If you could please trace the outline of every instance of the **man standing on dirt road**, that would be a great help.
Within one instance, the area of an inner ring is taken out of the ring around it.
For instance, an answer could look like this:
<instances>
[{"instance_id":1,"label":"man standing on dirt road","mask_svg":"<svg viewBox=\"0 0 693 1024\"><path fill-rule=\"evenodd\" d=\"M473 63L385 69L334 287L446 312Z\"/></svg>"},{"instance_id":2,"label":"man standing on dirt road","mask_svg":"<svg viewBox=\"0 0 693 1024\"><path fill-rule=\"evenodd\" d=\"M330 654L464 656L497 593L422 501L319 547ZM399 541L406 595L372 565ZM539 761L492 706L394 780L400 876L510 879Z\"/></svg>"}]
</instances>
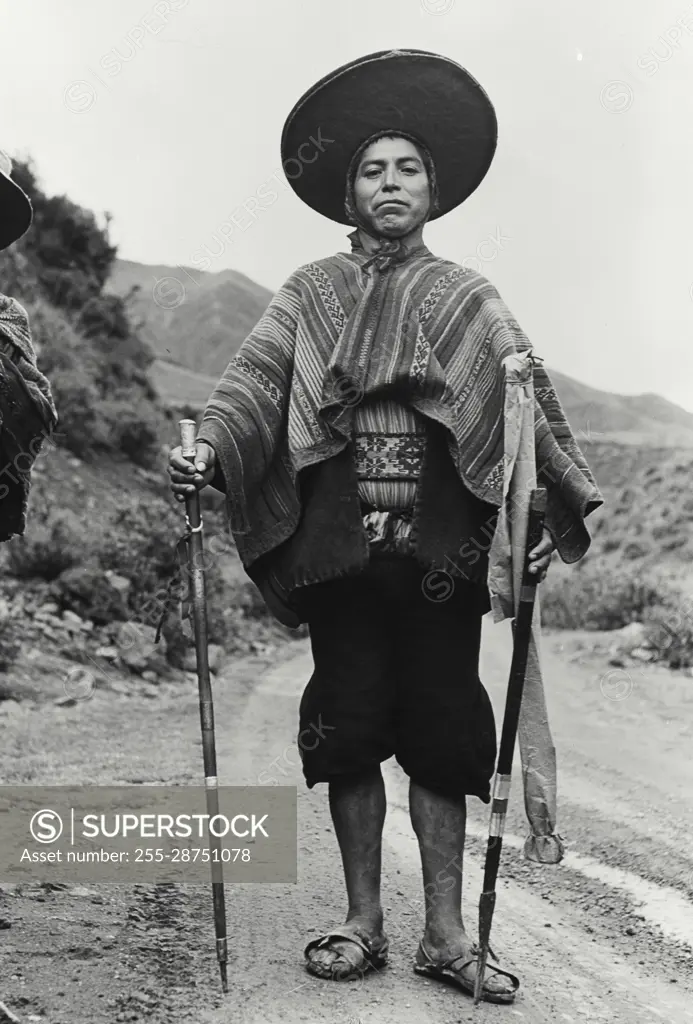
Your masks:
<instances>
[{"instance_id":1,"label":"man standing on dirt road","mask_svg":"<svg viewBox=\"0 0 693 1024\"><path fill-rule=\"evenodd\" d=\"M348 980L385 964L389 953L380 897L381 841L386 802L380 763L394 755L410 779L410 813L420 848L426 903L426 925L413 967L421 973L473 991L477 951L462 922L462 874L445 868L462 860L468 794L488 803L497 747L493 712L478 672L482 615L490 608L486 578L503 477L503 358L532 348L493 286L477 272L436 256L423 243L424 224L458 206L477 188L491 164L496 144L496 115L484 91L462 66L418 49L371 54L326 76L300 99L286 120L282 140L284 167L294 190L311 208L337 222L352 224L351 250L303 266L290 276L229 365L207 405L197 439L195 468L174 448L168 469L177 498L210 483L225 493L228 522L245 568L277 618L290 627L307 621L315 666L300 705L299 736L313 721L326 723L319 743L301 751L307 786L328 782L330 807L342 858L348 899L347 922L307 944L306 969L323 979ZM538 580L544 578L554 547L566 563L582 558L590 542L583 518L603 501L567 423L547 374L535 363L537 481L548 488L547 530L531 557ZM482 995L489 1001L512 1003L520 981L490 958ZM302 148L320 130L323 150L301 163Z\"/></svg>"}]
</instances>

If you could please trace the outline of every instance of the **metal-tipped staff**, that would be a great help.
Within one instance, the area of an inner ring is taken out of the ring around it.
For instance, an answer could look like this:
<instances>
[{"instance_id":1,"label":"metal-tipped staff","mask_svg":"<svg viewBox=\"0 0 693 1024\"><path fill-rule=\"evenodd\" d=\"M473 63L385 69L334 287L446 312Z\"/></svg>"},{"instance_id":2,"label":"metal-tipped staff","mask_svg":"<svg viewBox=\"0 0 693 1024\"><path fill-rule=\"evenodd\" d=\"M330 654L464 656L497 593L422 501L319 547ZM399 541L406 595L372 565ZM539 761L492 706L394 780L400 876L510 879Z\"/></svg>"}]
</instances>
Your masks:
<instances>
[{"instance_id":1,"label":"metal-tipped staff","mask_svg":"<svg viewBox=\"0 0 693 1024\"><path fill-rule=\"evenodd\" d=\"M547 495L546 488L540 487L532 490L530 497L528 523L523 569L517 614L513 623L513 650L496 773L494 779L489 830L482 891L479 903L479 956L474 991L474 1005L480 1001L489 949L490 935L496 898L495 889L502 849L502 839L508 804L514 750L524 687L537 583L536 576L529 571L530 566L529 553L542 540Z\"/></svg>"},{"instance_id":2,"label":"metal-tipped staff","mask_svg":"<svg viewBox=\"0 0 693 1024\"><path fill-rule=\"evenodd\" d=\"M207 810L210 820L219 813L218 786L214 726L213 702L208 659L208 633L202 533L199 494L196 489L193 494L185 496L187 528L188 578L191 593L196 654ZM209 829L209 839L217 958L220 970L223 992L228 992L227 965L228 956L223 872L220 837ZM195 437L197 428L195 420L183 419L180 423L182 454L192 464L195 460Z\"/></svg>"}]
</instances>

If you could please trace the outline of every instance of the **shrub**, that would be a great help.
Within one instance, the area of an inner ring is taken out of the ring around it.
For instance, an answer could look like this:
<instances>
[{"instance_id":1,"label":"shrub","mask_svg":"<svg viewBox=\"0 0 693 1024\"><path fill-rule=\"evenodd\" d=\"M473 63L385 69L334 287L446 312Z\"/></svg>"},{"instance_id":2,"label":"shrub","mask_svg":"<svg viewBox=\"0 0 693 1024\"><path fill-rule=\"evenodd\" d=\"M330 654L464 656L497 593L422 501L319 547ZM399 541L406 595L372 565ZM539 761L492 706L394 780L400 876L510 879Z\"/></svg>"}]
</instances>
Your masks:
<instances>
[{"instance_id":1,"label":"shrub","mask_svg":"<svg viewBox=\"0 0 693 1024\"><path fill-rule=\"evenodd\" d=\"M85 457L93 450L98 420L100 395L94 381L94 359L84 342L61 312L42 300L26 304L39 365L50 381L59 417L56 442L81 457Z\"/></svg>"},{"instance_id":2,"label":"shrub","mask_svg":"<svg viewBox=\"0 0 693 1024\"><path fill-rule=\"evenodd\" d=\"M131 581L128 597L129 615L156 628L165 605L167 591L179 568L176 543L185 531L184 522L179 509L171 507L164 499L156 498L144 503L134 498L125 498L101 542L97 557L102 568L112 570ZM223 615L228 599L228 588L217 560L207 543L205 549L205 571L209 640L222 643L225 630ZM178 628L174 613L178 610L180 597L187 592L187 577L184 571L174 591L174 599L165 634L167 640L172 639ZM208 542L214 534L214 525L207 516L205 520L205 537Z\"/></svg>"},{"instance_id":3,"label":"shrub","mask_svg":"<svg viewBox=\"0 0 693 1024\"><path fill-rule=\"evenodd\" d=\"M138 465L149 466L159 457L160 442L165 430L166 415L163 409L151 400L153 389L146 376L148 354L134 352L129 359L119 357L117 338L110 339L101 355L95 343L82 336L59 310L40 300L27 305L40 367L50 380L59 417L56 441L83 459L97 453L122 453ZM90 300L90 318L96 318L98 300Z\"/></svg>"},{"instance_id":4,"label":"shrub","mask_svg":"<svg viewBox=\"0 0 693 1024\"><path fill-rule=\"evenodd\" d=\"M647 610L645 617L647 628L646 638L648 646L656 651L658 659L663 661L670 667L675 669L691 666L693 662L693 602L685 600L681 593L671 589L663 594L660 602L657 606Z\"/></svg>"},{"instance_id":5,"label":"shrub","mask_svg":"<svg viewBox=\"0 0 693 1024\"><path fill-rule=\"evenodd\" d=\"M623 547L622 552L623 558L629 560L636 560L644 557L651 552L651 546L647 543L643 541L631 540Z\"/></svg>"},{"instance_id":6,"label":"shrub","mask_svg":"<svg viewBox=\"0 0 693 1024\"><path fill-rule=\"evenodd\" d=\"M49 581L53 580L66 570L82 562L85 557L85 543L83 527L78 518L68 510L51 510L41 516L36 510L32 518L31 527L23 537L13 537L8 545L7 568L11 574L20 577L38 577Z\"/></svg>"},{"instance_id":7,"label":"shrub","mask_svg":"<svg viewBox=\"0 0 693 1024\"><path fill-rule=\"evenodd\" d=\"M91 212L76 205L64 196L47 196L39 186L30 163L15 162L14 176L33 200L34 218L31 230L7 253L0 253L0 274L13 285L12 292L27 305L40 368L51 382L59 418L55 441L83 458L98 452L122 453L141 465L149 465L157 455L166 417L148 373L155 355L131 322L124 298L103 292L117 254L108 237L108 226L100 226Z\"/></svg>"},{"instance_id":8,"label":"shrub","mask_svg":"<svg viewBox=\"0 0 693 1024\"><path fill-rule=\"evenodd\" d=\"M110 569L130 580L132 585L129 597L130 609L139 620L151 622L151 617L145 620L139 615L155 593L162 589L177 567L175 543L183 530L180 514L162 499L157 498L144 502L131 495L123 495L120 506L112 518L109 529L102 538L98 553L99 563L103 569Z\"/></svg>"},{"instance_id":9,"label":"shrub","mask_svg":"<svg viewBox=\"0 0 693 1024\"><path fill-rule=\"evenodd\" d=\"M642 621L647 611L661 604L663 599L663 586L655 581L641 579L623 571L605 570L603 565L593 563L557 577L548 576L541 593L542 621L553 628L603 630L618 629L634 621Z\"/></svg>"},{"instance_id":10,"label":"shrub","mask_svg":"<svg viewBox=\"0 0 693 1024\"><path fill-rule=\"evenodd\" d=\"M115 247L111 246L105 230L98 225L92 212L82 208L64 196L47 196L40 187L33 167L30 162L16 161L13 170L13 177L30 197L34 211L32 229L18 242L18 248L27 258L34 270L43 291L55 305L68 309L78 309L90 295L98 294L107 280L116 252Z\"/></svg>"},{"instance_id":11,"label":"shrub","mask_svg":"<svg viewBox=\"0 0 693 1024\"><path fill-rule=\"evenodd\" d=\"M99 408L98 440L99 446L109 450L121 452L137 465L150 468L158 459L160 442L164 422L160 413L148 402L141 400L114 399L101 402Z\"/></svg>"},{"instance_id":12,"label":"shrub","mask_svg":"<svg viewBox=\"0 0 693 1024\"><path fill-rule=\"evenodd\" d=\"M670 582L655 577L639 578L625 571L599 571L592 565L586 570L581 567L572 572L552 579L550 574L542 588L542 620L545 625L556 628L579 629L617 629L636 621L646 624L645 645L656 653L656 659L675 669L693 665L693 595L688 597Z\"/></svg>"},{"instance_id":13,"label":"shrub","mask_svg":"<svg viewBox=\"0 0 693 1024\"><path fill-rule=\"evenodd\" d=\"M18 622L8 617L0 620L0 672L6 672L16 661L19 655L21 648L21 635ZM2 693L0 693L0 699L3 699Z\"/></svg>"},{"instance_id":14,"label":"shrub","mask_svg":"<svg viewBox=\"0 0 693 1024\"><path fill-rule=\"evenodd\" d=\"M127 603L121 592L112 585L94 557L85 564L69 568L62 572L52 584L51 593L61 607L73 611L82 617L93 621L98 625L106 625L114 621L127 619L128 615Z\"/></svg>"},{"instance_id":15,"label":"shrub","mask_svg":"<svg viewBox=\"0 0 693 1024\"><path fill-rule=\"evenodd\" d=\"M683 532L679 533L672 533L669 530L669 535L662 542L661 546L663 550L667 551L679 549L687 544L688 538Z\"/></svg>"},{"instance_id":16,"label":"shrub","mask_svg":"<svg viewBox=\"0 0 693 1024\"><path fill-rule=\"evenodd\" d=\"M81 458L87 459L94 450L94 442L98 434L98 410L99 396L87 374L78 372L58 370L52 373L50 379L55 402L60 416L55 442Z\"/></svg>"}]
</instances>

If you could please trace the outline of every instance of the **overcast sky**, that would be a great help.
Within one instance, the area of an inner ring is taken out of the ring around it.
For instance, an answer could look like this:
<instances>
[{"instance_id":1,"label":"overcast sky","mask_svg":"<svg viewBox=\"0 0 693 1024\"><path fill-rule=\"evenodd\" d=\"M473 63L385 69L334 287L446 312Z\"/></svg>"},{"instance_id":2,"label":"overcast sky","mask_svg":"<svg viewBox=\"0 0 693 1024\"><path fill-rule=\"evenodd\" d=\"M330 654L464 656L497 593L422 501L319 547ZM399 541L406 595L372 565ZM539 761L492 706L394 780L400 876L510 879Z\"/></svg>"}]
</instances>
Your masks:
<instances>
[{"instance_id":1,"label":"overcast sky","mask_svg":"<svg viewBox=\"0 0 693 1024\"><path fill-rule=\"evenodd\" d=\"M217 228L279 173L276 199L236 230L209 269L234 268L275 290L298 265L347 248L346 229L318 217L282 185L278 142L285 117L300 93L336 66L375 50L409 46L443 53L467 67L491 95L499 120L499 146L493 166L479 189L465 204L426 229L425 241L435 253L459 262L469 260L495 284L547 363L593 386L624 393L655 391L693 411L693 251L689 237L693 220L693 5L676 0L521 0L293 0L117 0L0 0L4 15L0 52L5 80L0 145L12 155L32 155L44 187L113 217L112 234L122 257L143 262L191 265L208 248L217 253Z\"/></svg>"}]
</instances>

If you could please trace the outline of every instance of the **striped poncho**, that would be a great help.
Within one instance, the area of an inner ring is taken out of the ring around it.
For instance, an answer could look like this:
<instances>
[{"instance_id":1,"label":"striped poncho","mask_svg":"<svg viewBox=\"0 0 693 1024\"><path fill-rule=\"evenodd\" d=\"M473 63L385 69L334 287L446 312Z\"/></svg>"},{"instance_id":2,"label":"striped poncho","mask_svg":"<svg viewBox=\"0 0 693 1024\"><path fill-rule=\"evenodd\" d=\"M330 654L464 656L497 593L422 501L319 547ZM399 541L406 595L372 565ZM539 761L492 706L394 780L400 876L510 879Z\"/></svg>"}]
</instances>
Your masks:
<instances>
[{"instance_id":1,"label":"striped poncho","mask_svg":"<svg viewBox=\"0 0 693 1024\"><path fill-rule=\"evenodd\" d=\"M433 255L424 245L405 251L403 260L382 269L367 258L354 232L351 251L301 266L288 278L228 366L208 402L197 438L213 446L225 483L228 524L245 568L292 535L300 518L300 470L340 452L352 437L354 409L364 396L395 397L446 427L449 451L462 482L479 498L498 507L502 500L504 445L504 358L532 348L492 284L477 272ZM582 557L591 542L583 518L602 503L602 497L570 429L553 386L542 366L534 361L536 476L550 489L547 523L563 561L572 562Z\"/></svg>"}]
</instances>

